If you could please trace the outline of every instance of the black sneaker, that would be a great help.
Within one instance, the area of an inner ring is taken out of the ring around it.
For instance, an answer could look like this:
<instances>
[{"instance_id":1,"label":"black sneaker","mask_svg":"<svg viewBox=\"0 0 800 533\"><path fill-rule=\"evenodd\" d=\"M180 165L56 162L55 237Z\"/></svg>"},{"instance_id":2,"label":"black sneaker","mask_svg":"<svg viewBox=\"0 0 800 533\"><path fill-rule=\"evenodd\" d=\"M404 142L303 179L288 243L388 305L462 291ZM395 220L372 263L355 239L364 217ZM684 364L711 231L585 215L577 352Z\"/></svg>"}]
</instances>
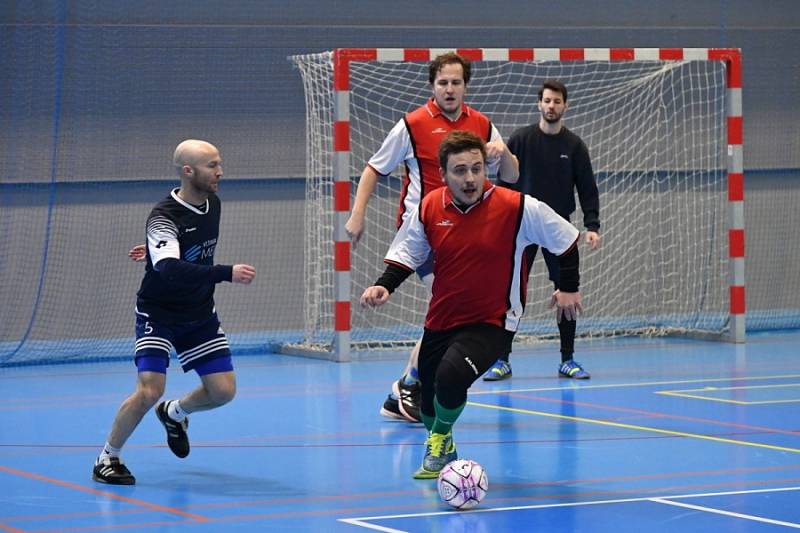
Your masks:
<instances>
[{"instance_id":1,"label":"black sneaker","mask_svg":"<svg viewBox=\"0 0 800 533\"><path fill-rule=\"evenodd\" d=\"M118 457L107 457L94 464L92 479L97 482L115 485L135 485L135 479L129 470L121 461Z\"/></svg>"},{"instance_id":2,"label":"black sneaker","mask_svg":"<svg viewBox=\"0 0 800 533\"><path fill-rule=\"evenodd\" d=\"M390 418L402 420L407 420L399 409L398 400L391 395L393 394L389 394L383 404L380 410L380 414L385 417Z\"/></svg>"},{"instance_id":3,"label":"black sneaker","mask_svg":"<svg viewBox=\"0 0 800 533\"><path fill-rule=\"evenodd\" d=\"M170 449L177 457L184 458L189 455L190 450L190 446L187 433L188 425L188 416L182 422L178 422L170 418L167 413L167 409L168 401L162 401L156 407L155 412L158 418L165 427L167 434L167 442Z\"/></svg>"},{"instance_id":4,"label":"black sneaker","mask_svg":"<svg viewBox=\"0 0 800 533\"><path fill-rule=\"evenodd\" d=\"M406 420L413 422L421 422L420 408L421 398L421 387L419 383L407 384L402 379L393 383L393 391L398 399L398 409Z\"/></svg>"}]
</instances>

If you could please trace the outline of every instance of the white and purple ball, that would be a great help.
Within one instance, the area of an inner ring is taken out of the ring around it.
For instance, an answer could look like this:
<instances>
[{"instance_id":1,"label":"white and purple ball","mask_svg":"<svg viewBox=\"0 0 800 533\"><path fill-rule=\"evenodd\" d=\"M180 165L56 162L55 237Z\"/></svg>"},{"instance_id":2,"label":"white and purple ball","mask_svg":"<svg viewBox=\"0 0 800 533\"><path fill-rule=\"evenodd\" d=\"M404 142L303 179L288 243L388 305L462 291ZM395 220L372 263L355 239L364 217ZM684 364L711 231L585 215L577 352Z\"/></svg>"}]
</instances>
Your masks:
<instances>
[{"instance_id":1,"label":"white and purple ball","mask_svg":"<svg viewBox=\"0 0 800 533\"><path fill-rule=\"evenodd\" d=\"M439 473L437 484L439 494L444 502L459 510L471 509L479 504L486 494L488 487L488 478L482 466L473 460L461 459L448 463Z\"/></svg>"}]
</instances>

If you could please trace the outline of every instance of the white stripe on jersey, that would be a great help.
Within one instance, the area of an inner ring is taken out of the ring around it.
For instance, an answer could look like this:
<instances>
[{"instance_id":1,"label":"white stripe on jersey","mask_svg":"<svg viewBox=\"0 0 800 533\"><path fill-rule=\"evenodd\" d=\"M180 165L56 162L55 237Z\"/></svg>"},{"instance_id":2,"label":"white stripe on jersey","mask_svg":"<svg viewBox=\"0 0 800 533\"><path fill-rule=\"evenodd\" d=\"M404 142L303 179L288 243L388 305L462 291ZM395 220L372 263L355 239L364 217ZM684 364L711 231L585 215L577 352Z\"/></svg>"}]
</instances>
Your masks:
<instances>
[{"instance_id":1,"label":"white stripe on jersey","mask_svg":"<svg viewBox=\"0 0 800 533\"><path fill-rule=\"evenodd\" d=\"M520 291L522 280L520 275L524 249L531 244L537 244L558 256L567 251L578 238L580 234L576 228L552 210L549 205L525 194L524 199L524 211L521 226L516 238L513 272L517 274L512 276L509 297L510 307L506 313L505 329L516 332L524 312Z\"/></svg>"},{"instance_id":2,"label":"white stripe on jersey","mask_svg":"<svg viewBox=\"0 0 800 533\"><path fill-rule=\"evenodd\" d=\"M413 270L423 265L429 256L431 249L430 245L426 237L424 226L420 220L419 213L419 206L417 206L405 220L396 234L394 239L390 246L385 259L392 262L401 264Z\"/></svg>"},{"instance_id":3,"label":"white stripe on jersey","mask_svg":"<svg viewBox=\"0 0 800 533\"><path fill-rule=\"evenodd\" d=\"M148 221L147 232L148 249L152 263L154 266L160 261L167 258L171 258L180 259L180 248L178 238L178 229L174 222L167 218L162 216L155 216Z\"/></svg>"}]
</instances>

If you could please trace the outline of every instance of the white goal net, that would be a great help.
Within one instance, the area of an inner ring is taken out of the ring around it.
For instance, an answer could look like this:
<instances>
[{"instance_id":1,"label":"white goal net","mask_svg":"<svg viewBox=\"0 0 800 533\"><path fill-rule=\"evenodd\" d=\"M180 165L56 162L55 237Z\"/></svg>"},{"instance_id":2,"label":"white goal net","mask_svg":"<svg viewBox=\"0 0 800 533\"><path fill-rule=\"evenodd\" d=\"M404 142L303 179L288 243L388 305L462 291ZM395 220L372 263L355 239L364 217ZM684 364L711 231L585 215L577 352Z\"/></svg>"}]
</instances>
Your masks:
<instances>
[{"instance_id":1,"label":"white goal net","mask_svg":"<svg viewBox=\"0 0 800 533\"><path fill-rule=\"evenodd\" d=\"M505 139L516 129L538 121L537 92L543 80L557 77L570 91L565 124L585 141L589 149L600 193L601 249L593 252L581 245L581 287L587 312L578 320L578 336L651 335L690 332L721 335L729 326L728 227L726 105L726 67L722 61L697 60L561 61L485 61L474 61L465 101L490 117ZM342 221L335 216L333 196L333 125L335 118L332 53L292 56L302 75L307 106L306 263L307 272L305 337L308 344L330 344L333 334L334 285L333 246L334 225ZM414 342L420 336L427 306L427 293L415 275L409 278L383 308L365 310L356 305L362 290L373 283L385 267L382 260L395 233L395 220L403 168L382 179L369 204L365 235L350 257L352 317L350 339L354 348L400 347ZM354 61L349 64L350 176L353 195L362 169L396 121L431 97L426 61ZM517 340L526 341L558 335L555 320L545 304L553 290L540 255L531 272L527 309ZM571 221L584 232L579 208Z\"/></svg>"}]
</instances>

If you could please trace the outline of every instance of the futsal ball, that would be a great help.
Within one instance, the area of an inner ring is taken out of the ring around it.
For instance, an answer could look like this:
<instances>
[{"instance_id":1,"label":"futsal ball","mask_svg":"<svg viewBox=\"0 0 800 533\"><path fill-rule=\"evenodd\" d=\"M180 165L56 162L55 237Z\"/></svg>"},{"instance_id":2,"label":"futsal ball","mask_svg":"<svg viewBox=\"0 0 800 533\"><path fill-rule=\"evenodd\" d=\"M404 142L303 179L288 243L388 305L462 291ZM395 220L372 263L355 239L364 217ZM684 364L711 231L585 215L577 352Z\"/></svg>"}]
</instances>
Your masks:
<instances>
[{"instance_id":1,"label":"futsal ball","mask_svg":"<svg viewBox=\"0 0 800 533\"><path fill-rule=\"evenodd\" d=\"M439 494L444 502L459 510L471 509L479 504L484 497L488 489L488 479L486 473L481 465L472 460L461 459L450 462L439 473L437 484Z\"/></svg>"}]
</instances>

